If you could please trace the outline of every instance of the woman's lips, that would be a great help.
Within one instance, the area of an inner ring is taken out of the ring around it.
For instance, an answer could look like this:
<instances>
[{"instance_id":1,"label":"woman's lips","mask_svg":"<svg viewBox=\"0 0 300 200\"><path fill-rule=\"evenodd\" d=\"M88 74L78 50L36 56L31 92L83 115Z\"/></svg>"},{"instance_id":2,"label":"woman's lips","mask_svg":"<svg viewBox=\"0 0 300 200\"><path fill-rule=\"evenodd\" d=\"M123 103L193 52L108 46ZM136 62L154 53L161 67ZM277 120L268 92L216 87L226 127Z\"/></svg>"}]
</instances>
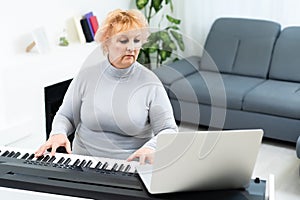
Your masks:
<instances>
[{"instance_id":1,"label":"woman's lips","mask_svg":"<svg viewBox=\"0 0 300 200\"><path fill-rule=\"evenodd\" d=\"M135 58L135 56L133 55L126 55L123 57L128 58Z\"/></svg>"}]
</instances>

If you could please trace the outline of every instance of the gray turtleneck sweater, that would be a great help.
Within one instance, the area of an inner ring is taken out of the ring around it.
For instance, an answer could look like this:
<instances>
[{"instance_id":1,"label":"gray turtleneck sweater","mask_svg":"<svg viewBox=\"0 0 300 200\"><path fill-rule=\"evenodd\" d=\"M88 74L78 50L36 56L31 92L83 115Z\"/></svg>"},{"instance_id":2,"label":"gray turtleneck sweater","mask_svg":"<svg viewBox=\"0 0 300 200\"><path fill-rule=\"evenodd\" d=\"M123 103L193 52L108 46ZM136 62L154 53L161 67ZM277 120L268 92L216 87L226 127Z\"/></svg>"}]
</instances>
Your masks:
<instances>
[{"instance_id":1,"label":"gray turtleneck sweater","mask_svg":"<svg viewBox=\"0 0 300 200\"><path fill-rule=\"evenodd\" d=\"M60 133L69 134L75 131L75 138L73 142L72 149L73 153L78 154L121 159L125 159L140 147L145 146L155 149L156 145L156 135L163 132L177 132L178 129L174 119L171 105L165 90L162 84L155 74L137 62L125 69L118 69L112 66L107 59L99 64L89 67L83 68L73 80L66 94L63 102L53 121L51 134L56 134Z\"/></svg>"}]
</instances>

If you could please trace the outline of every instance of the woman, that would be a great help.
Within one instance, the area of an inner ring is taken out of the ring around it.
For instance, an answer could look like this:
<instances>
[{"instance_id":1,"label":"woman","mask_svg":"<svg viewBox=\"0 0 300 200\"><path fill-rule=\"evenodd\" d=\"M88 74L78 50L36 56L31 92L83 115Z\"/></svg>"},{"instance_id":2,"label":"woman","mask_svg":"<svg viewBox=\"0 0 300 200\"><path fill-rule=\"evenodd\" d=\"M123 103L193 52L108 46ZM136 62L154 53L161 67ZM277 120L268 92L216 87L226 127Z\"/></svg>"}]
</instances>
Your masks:
<instances>
[{"instance_id":1,"label":"woman","mask_svg":"<svg viewBox=\"0 0 300 200\"><path fill-rule=\"evenodd\" d=\"M154 73L147 69L136 61L141 47L149 35L148 25L142 13L136 10L123 11L118 9L109 13L103 24L96 33L95 40L100 43L107 58L99 64L82 69L73 80L66 94L63 102L53 121L52 130L50 134L50 138L36 152L36 157L41 156L48 148L52 148L51 155L53 155L59 146L65 147L67 152L71 154L71 148L67 135L75 131L75 137L73 143L73 153L87 155L120 159L126 159L131 162L134 159L138 159L142 165L146 162L153 163L153 155L156 145L156 136L163 132L177 132L177 126L174 119L171 105L163 86Z\"/></svg>"}]
</instances>

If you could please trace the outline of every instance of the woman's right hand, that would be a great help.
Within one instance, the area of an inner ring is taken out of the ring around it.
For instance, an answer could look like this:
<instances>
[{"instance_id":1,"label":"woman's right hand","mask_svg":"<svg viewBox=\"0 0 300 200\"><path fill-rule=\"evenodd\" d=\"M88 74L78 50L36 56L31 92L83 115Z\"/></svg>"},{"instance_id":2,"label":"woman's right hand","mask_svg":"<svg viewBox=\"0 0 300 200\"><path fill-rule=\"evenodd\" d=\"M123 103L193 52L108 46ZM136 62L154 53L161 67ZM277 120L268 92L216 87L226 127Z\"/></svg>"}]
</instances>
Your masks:
<instances>
[{"instance_id":1,"label":"woman's right hand","mask_svg":"<svg viewBox=\"0 0 300 200\"><path fill-rule=\"evenodd\" d=\"M71 147L70 142L65 134L57 134L50 136L50 137L35 153L35 157L39 157L44 154L44 153L47 149L51 148L51 151L50 156L54 156L57 148L62 146L63 148L64 146L68 154L72 153L71 151Z\"/></svg>"}]
</instances>

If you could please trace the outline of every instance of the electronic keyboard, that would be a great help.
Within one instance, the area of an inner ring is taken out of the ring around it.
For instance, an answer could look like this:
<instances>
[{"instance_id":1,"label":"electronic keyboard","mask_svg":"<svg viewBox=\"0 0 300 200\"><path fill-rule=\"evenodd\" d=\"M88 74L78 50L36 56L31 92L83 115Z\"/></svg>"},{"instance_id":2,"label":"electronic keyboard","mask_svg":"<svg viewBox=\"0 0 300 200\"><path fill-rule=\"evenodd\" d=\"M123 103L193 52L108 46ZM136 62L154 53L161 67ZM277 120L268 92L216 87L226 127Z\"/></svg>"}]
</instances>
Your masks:
<instances>
[{"instance_id":1,"label":"electronic keyboard","mask_svg":"<svg viewBox=\"0 0 300 200\"><path fill-rule=\"evenodd\" d=\"M129 162L122 160L108 158L78 155L72 154L57 153L51 157L47 151L43 156L36 158L33 150L20 149L12 147L0 147L0 186L25 190L80 197L96 199L165 199L197 199L201 198L222 199L226 194L229 200L241 195L251 198L251 193L255 193L255 199L264 199L264 194L265 184L262 180L259 184L253 182L247 190L212 191L202 192L192 192L152 195L148 193L143 184L135 169L139 163L136 161Z\"/></svg>"}]
</instances>

